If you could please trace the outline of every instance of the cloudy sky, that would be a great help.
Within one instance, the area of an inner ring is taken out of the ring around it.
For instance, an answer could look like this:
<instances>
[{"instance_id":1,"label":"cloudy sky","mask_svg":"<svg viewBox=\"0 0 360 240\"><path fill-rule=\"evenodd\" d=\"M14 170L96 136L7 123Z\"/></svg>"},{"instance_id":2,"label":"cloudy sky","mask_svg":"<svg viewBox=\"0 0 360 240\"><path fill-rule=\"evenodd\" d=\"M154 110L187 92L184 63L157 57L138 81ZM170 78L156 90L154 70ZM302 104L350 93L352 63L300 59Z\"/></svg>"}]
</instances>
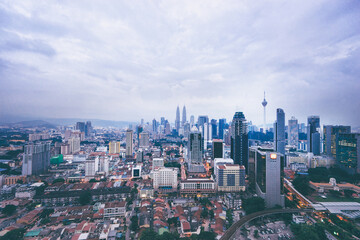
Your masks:
<instances>
[{"instance_id":1,"label":"cloudy sky","mask_svg":"<svg viewBox=\"0 0 360 240\"><path fill-rule=\"evenodd\" d=\"M146 121L164 116L174 121L176 106L186 104L189 113L196 116L206 114L211 118L232 118L235 111L243 111L248 120L261 125L263 112L261 104L264 90L268 101L267 118L269 122L274 121L276 108L283 108L287 119L295 115L302 123L310 115L320 115L322 123L360 125L360 4L359 0L259 1L228 0L214 1L72 1L20 1L2 0L0 6L0 116L14 115L35 118L49 117L56 118L71 117L137 121L144 117Z\"/></svg>"}]
</instances>

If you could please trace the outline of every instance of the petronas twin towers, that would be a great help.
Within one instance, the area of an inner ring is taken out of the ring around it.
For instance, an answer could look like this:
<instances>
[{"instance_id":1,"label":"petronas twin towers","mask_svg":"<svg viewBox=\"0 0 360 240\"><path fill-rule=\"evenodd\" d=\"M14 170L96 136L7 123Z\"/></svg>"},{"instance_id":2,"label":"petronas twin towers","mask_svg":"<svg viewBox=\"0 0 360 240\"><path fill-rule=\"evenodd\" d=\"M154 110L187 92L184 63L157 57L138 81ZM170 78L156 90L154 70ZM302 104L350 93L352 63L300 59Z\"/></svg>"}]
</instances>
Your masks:
<instances>
[{"instance_id":1,"label":"petronas twin towers","mask_svg":"<svg viewBox=\"0 0 360 240\"><path fill-rule=\"evenodd\" d=\"M186 108L184 104L182 116L182 120L180 123L180 110L178 105L177 107L176 114L175 127L177 132L179 133L180 126L184 126L184 125L186 122Z\"/></svg>"}]
</instances>

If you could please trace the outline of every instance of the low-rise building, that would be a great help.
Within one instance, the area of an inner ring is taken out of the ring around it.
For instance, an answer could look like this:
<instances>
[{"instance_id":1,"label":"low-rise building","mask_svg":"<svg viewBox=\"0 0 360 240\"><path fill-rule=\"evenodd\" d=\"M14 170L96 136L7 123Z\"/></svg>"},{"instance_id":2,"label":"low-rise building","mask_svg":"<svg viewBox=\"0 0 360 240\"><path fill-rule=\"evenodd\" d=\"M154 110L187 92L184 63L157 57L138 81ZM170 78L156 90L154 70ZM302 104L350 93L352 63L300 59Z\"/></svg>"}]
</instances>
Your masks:
<instances>
[{"instance_id":1,"label":"low-rise building","mask_svg":"<svg viewBox=\"0 0 360 240\"><path fill-rule=\"evenodd\" d=\"M215 192L215 183L213 179L205 178L194 178L192 179L188 179L181 181L180 186L180 193L183 194L214 194Z\"/></svg>"},{"instance_id":2,"label":"low-rise building","mask_svg":"<svg viewBox=\"0 0 360 240\"><path fill-rule=\"evenodd\" d=\"M116 217L120 217L125 216L126 210L126 202L124 201L120 201L122 202L109 202L105 203L104 212L104 219L108 219Z\"/></svg>"}]
</instances>

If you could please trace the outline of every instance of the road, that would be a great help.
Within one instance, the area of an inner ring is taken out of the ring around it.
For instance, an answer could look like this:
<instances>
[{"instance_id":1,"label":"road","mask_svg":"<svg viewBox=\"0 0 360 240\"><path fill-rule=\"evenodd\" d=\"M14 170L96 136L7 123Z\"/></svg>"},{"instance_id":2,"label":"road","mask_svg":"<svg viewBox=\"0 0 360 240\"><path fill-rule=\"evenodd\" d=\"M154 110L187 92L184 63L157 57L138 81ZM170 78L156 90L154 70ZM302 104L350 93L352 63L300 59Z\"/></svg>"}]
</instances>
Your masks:
<instances>
[{"instance_id":1,"label":"road","mask_svg":"<svg viewBox=\"0 0 360 240\"><path fill-rule=\"evenodd\" d=\"M283 213L292 213L307 212L311 212L314 210L312 209L300 209L297 208L293 209L274 209L266 210L254 213L247 215L232 225L225 233L220 239L221 240L229 240L239 228L247 222L256 218L259 217L267 215Z\"/></svg>"}]
</instances>

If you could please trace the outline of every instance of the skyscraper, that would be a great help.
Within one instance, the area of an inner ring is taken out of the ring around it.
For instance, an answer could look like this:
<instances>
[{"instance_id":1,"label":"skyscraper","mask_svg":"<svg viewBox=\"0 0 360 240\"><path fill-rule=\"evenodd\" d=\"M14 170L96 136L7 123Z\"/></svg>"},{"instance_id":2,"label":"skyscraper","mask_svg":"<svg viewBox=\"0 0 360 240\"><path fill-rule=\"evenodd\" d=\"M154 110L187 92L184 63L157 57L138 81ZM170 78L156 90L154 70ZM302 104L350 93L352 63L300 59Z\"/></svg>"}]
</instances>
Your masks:
<instances>
[{"instance_id":1,"label":"skyscraper","mask_svg":"<svg viewBox=\"0 0 360 240\"><path fill-rule=\"evenodd\" d=\"M140 147L144 147L146 148L150 146L149 139L149 133L147 132L142 132L141 134L140 132L139 139L139 145Z\"/></svg>"},{"instance_id":2,"label":"skyscraper","mask_svg":"<svg viewBox=\"0 0 360 240\"><path fill-rule=\"evenodd\" d=\"M337 154L336 154L338 146L337 147L338 142L338 138L340 133L351 133L351 127L349 126L337 126L327 125L323 127L324 145L324 153L329 156L335 158Z\"/></svg>"},{"instance_id":3,"label":"skyscraper","mask_svg":"<svg viewBox=\"0 0 360 240\"><path fill-rule=\"evenodd\" d=\"M92 132L92 126L91 121L87 121L85 125L85 137L90 137L90 136Z\"/></svg>"},{"instance_id":4,"label":"skyscraper","mask_svg":"<svg viewBox=\"0 0 360 240\"><path fill-rule=\"evenodd\" d=\"M289 120L288 121L288 144L292 146L296 147L296 149L298 148L299 136L299 130L298 121L294 116Z\"/></svg>"},{"instance_id":5,"label":"skyscraper","mask_svg":"<svg viewBox=\"0 0 360 240\"><path fill-rule=\"evenodd\" d=\"M129 129L126 132L126 156L132 156L133 154L133 131Z\"/></svg>"},{"instance_id":6,"label":"skyscraper","mask_svg":"<svg viewBox=\"0 0 360 240\"><path fill-rule=\"evenodd\" d=\"M216 139L218 138L217 129L217 121L216 119L212 119L210 123L211 123L212 133L212 139Z\"/></svg>"},{"instance_id":7,"label":"skyscraper","mask_svg":"<svg viewBox=\"0 0 360 240\"><path fill-rule=\"evenodd\" d=\"M270 208L277 205L284 206L283 183L282 181L283 177L283 170L284 164L283 155L273 152L257 150L255 162L256 162L256 190L257 194L265 200L266 207Z\"/></svg>"},{"instance_id":8,"label":"skyscraper","mask_svg":"<svg viewBox=\"0 0 360 240\"><path fill-rule=\"evenodd\" d=\"M50 165L50 150L51 146L50 142L39 142L37 143L30 143L24 146L23 162L22 167L22 175L37 175L45 173L48 169Z\"/></svg>"},{"instance_id":9,"label":"skyscraper","mask_svg":"<svg viewBox=\"0 0 360 240\"><path fill-rule=\"evenodd\" d=\"M266 110L267 102L265 98L265 90L264 93L264 99L262 103L262 105L264 108L264 126L263 124L264 133L266 133Z\"/></svg>"},{"instance_id":10,"label":"skyscraper","mask_svg":"<svg viewBox=\"0 0 360 240\"><path fill-rule=\"evenodd\" d=\"M201 134L196 127L192 127L188 143L190 145L188 146L189 152L189 158L191 163L194 164L202 164L203 152L204 147L203 146L202 136Z\"/></svg>"},{"instance_id":11,"label":"skyscraper","mask_svg":"<svg viewBox=\"0 0 360 240\"><path fill-rule=\"evenodd\" d=\"M339 133L337 141L336 157L337 163L341 168L352 174L356 173L360 173L360 134L358 133Z\"/></svg>"},{"instance_id":12,"label":"skyscraper","mask_svg":"<svg viewBox=\"0 0 360 240\"><path fill-rule=\"evenodd\" d=\"M80 130L80 132L84 132L85 134L85 122L77 122L75 128L76 130Z\"/></svg>"},{"instance_id":13,"label":"skyscraper","mask_svg":"<svg viewBox=\"0 0 360 240\"><path fill-rule=\"evenodd\" d=\"M177 133L179 133L180 123L180 113L179 106L177 106L176 114L175 127Z\"/></svg>"},{"instance_id":14,"label":"skyscraper","mask_svg":"<svg viewBox=\"0 0 360 240\"><path fill-rule=\"evenodd\" d=\"M310 116L308 117L307 136L307 151L310 152L314 153L314 155L319 155L320 153L320 136L316 136L319 134L320 128L320 120L319 116Z\"/></svg>"},{"instance_id":15,"label":"skyscraper","mask_svg":"<svg viewBox=\"0 0 360 240\"><path fill-rule=\"evenodd\" d=\"M194 118L195 120L194 115L191 115L190 118L190 127L193 127L195 123L194 120L195 122Z\"/></svg>"},{"instance_id":16,"label":"skyscraper","mask_svg":"<svg viewBox=\"0 0 360 240\"><path fill-rule=\"evenodd\" d=\"M283 110L284 109L278 108L277 111L277 119L274 125L275 134L274 139L275 151L282 154L285 154L285 114Z\"/></svg>"},{"instance_id":17,"label":"skyscraper","mask_svg":"<svg viewBox=\"0 0 360 240\"><path fill-rule=\"evenodd\" d=\"M181 126L183 127L187 120L186 119L186 108L184 104L183 108L182 117L182 121Z\"/></svg>"},{"instance_id":18,"label":"skyscraper","mask_svg":"<svg viewBox=\"0 0 360 240\"><path fill-rule=\"evenodd\" d=\"M153 118L152 125L152 129L154 133L157 133L158 131L158 123L155 118L154 120Z\"/></svg>"},{"instance_id":19,"label":"skyscraper","mask_svg":"<svg viewBox=\"0 0 360 240\"><path fill-rule=\"evenodd\" d=\"M220 139L224 139L224 132L226 121L226 119L219 119L219 123L218 138Z\"/></svg>"},{"instance_id":20,"label":"skyscraper","mask_svg":"<svg viewBox=\"0 0 360 240\"><path fill-rule=\"evenodd\" d=\"M248 142L247 123L244 114L241 112L236 112L233 118L232 124L231 127L231 157L234 161L234 164L237 164L245 166L246 172L248 168Z\"/></svg>"}]
</instances>

